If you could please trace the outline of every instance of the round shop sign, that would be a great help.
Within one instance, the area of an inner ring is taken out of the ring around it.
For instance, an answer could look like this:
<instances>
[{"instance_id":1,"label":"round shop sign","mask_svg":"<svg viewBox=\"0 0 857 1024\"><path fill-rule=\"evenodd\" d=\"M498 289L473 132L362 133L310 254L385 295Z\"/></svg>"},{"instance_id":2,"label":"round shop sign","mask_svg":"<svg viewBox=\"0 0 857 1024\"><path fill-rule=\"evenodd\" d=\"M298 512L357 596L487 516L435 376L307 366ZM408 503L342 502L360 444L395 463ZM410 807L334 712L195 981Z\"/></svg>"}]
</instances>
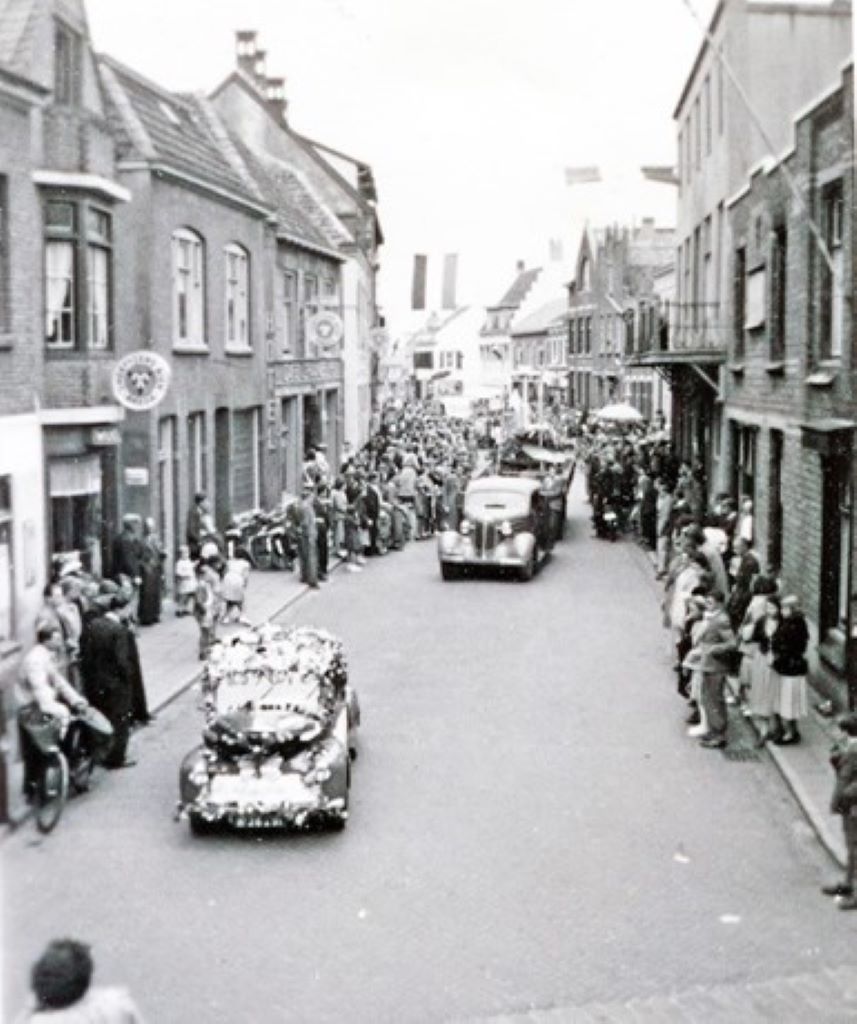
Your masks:
<instances>
[{"instance_id":1,"label":"round shop sign","mask_svg":"<svg viewBox=\"0 0 857 1024\"><path fill-rule=\"evenodd\" d=\"M332 351L339 345L343 334L343 324L341 319L336 313L328 311L322 311L311 317L308 324L310 338L324 351Z\"/></svg>"},{"instance_id":2,"label":"round shop sign","mask_svg":"<svg viewBox=\"0 0 857 1024\"><path fill-rule=\"evenodd\" d=\"M116 365L112 377L114 395L121 405L130 410L145 411L153 408L161 402L168 391L171 374L171 367L162 356L149 350L140 350L124 356Z\"/></svg>"}]
</instances>

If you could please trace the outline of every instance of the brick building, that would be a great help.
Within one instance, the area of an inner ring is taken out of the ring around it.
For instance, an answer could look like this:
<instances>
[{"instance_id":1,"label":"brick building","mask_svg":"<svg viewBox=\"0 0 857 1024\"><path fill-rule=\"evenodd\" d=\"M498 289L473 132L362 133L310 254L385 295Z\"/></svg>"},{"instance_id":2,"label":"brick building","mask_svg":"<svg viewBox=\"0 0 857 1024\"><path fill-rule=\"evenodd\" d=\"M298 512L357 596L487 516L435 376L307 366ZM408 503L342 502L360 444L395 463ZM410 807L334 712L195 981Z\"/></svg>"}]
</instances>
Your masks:
<instances>
[{"instance_id":1,"label":"brick building","mask_svg":"<svg viewBox=\"0 0 857 1024\"><path fill-rule=\"evenodd\" d=\"M376 332L383 324L377 302L378 251L383 242L374 178L369 165L298 134L288 122L283 79L269 77L265 68L265 53L258 48L256 32L237 33L236 67L211 95L211 103L234 136L257 157L276 164L300 181L303 192L313 197L313 221L325 240L321 255L341 262L339 294L315 297L307 292L308 305L322 305L325 298L340 312L343 328L338 356L342 362L341 371L332 365L301 368L295 365L274 371L276 396L288 398L309 389L316 392L320 419L335 425L339 436L353 446L363 444L369 435L376 400L378 360L374 347ZM291 432L295 419L284 423L280 417L273 426ZM342 402L337 396L335 415L333 394L341 390ZM282 417L282 404L276 414Z\"/></svg>"},{"instance_id":2,"label":"brick building","mask_svg":"<svg viewBox=\"0 0 857 1024\"><path fill-rule=\"evenodd\" d=\"M736 496L754 499L756 546L764 561L781 575L784 590L799 594L819 640L819 670L829 679L843 678L856 611L851 607L854 535L853 527L854 431L857 426L857 361L852 303L848 301L854 281L854 116L853 65L849 64L836 82L793 119L793 141L777 158L764 160L726 203L732 245L727 268L734 285L728 306L730 324L724 417L726 427L723 456L727 490ZM832 261L829 265L810 229L810 216L818 226ZM789 179L796 184L800 199L796 198Z\"/></svg>"},{"instance_id":3,"label":"brick building","mask_svg":"<svg viewBox=\"0 0 857 1024\"><path fill-rule=\"evenodd\" d=\"M594 375L593 340L594 322L597 308L594 295L594 255L589 231L585 229L580 243L573 277L567 286L569 299L568 319L567 361L569 369L569 398L573 407L583 412L603 406L602 396L598 392Z\"/></svg>"},{"instance_id":4,"label":"brick building","mask_svg":"<svg viewBox=\"0 0 857 1024\"><path fill-rule=\"evenodd\" d=\"M830 84L836 69L851 51L851 4L844 0L822 5L797 2L764 3L757 0L719 0L708 27L714 46L704 40L685 83L673 115L676 124L678 163L678 199L676 227L676 301L672 304L668 351L659 353L658 364L674 385L673 437L683 457L704 465L711 494L729 483L722 434L723 369L726 362L730 328L728 308L732 286L727 264L732 247L725 203L744 184L751 168L763 158L780 152L790 143L792 116ZM746 96L746 103L730 80L724 65L730 68ZM764 138L747 107L748 101L764 127Z\"/></svg>"}]
</instances>

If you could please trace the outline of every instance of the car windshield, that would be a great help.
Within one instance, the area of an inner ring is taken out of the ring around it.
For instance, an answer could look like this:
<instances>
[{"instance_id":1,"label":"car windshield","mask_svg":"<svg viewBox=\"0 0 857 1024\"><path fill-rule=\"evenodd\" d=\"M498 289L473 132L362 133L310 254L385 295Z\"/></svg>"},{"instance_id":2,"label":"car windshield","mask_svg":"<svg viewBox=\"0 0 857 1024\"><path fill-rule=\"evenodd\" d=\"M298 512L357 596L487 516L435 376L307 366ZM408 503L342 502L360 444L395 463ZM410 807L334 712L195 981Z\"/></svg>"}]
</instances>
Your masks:
<instances>
[{"instance_id":1,"label":"car windshield","mask_svg":"<svg viewBox=\"0 0 857 1024\"><path fill-rule=\"evenodd\" d=\"M529 495L521 493L496 491L476 491L467 494L465 500L465 514L469 516L488 518L507 518L527 515L529 511Z\"/></svg>"}]
</instances>

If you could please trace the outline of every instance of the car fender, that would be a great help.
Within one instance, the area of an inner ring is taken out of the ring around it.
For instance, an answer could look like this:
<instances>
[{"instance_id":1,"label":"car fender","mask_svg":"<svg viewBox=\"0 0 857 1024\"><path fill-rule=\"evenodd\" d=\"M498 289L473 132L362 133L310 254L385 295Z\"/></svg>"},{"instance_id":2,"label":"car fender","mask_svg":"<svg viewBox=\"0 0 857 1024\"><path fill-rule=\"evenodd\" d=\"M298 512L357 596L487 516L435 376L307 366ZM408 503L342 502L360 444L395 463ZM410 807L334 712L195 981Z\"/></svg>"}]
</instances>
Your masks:
<instances>
[{"instance_id":1,"label":"car fender","mask_svg":"<svg viewBox=\"0 0 857 1024\"><path fill-rule=\"evenodd\" d=\"M451 530L445 530L438 536L438 554L441 556L448 553L454 553L459 550L462 542L462 537L457 531Z\"/></svg>"},{"instance_id":2,"label":"car fender","mask_svg":"<svg viewBox=\"0 0 857 1024\"><path fill-rule=\"evenodd\" d=\"M194 801L203 788L191 779L191 774L196 766L208 768L204 745L199 745L190 751L182 760L179 771L179 788L181 800L186 803L190 803Z\"/></svg>"},{"instance_id":3,"label":"car fender","mask_svg":"<svg viewBox=\"0 0 857 1024\"><path fill-rule=\"evenodd\" d=\"M534 552L536 544L536 539L534 533L527 531L522 531L514 535L510 542L516 554L521 557L522 561L527 561Z\"/></svg>"}]
</instances>

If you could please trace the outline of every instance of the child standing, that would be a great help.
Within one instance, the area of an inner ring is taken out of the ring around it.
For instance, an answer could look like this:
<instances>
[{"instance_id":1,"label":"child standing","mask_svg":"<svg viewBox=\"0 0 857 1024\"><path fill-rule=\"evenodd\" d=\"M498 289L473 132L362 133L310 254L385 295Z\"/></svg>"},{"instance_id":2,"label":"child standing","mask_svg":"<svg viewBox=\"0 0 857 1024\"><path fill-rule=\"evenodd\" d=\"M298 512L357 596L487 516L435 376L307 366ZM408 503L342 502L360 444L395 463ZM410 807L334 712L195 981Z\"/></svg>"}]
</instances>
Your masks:
<instances>
[{"instance_id":1,"label":"child standing","mask_svg":"<svg viewBox=\"0 0 857 1024\"><path fill-rule=\"evenodd\" d=\"M180 617L193 613L194 596L196 589L196 572L194 564L190 557L189 547L184 545L179 547L179 556L175 564L175 575L176 615Z\"/></svg>"},{"instance_id":2,"label":"child standing","mask_svg":"<svg viewBox=\"0 0 857 1024\"><path fill-rule=\"evenodd\" d=\"M204 660L216 638L216 631L222 604L220 592L220 578L211 560L201 559L197 567L193 612L199 627L199 659Z\"/></svg>"},{"instance_id":3,"label":"child standing","mask_svg":"<svg viewBox=\"0 0 857 1024\"><path fill-rule=\"evenodd\" d=\"M227 559L225 572L221 582L221 596L225 606L221 621L225 623L236 621L244 625L250 625L249 621L243 615L246 590L251 568L249 561L241 556Z\"/></svg>"}]
</instances>

